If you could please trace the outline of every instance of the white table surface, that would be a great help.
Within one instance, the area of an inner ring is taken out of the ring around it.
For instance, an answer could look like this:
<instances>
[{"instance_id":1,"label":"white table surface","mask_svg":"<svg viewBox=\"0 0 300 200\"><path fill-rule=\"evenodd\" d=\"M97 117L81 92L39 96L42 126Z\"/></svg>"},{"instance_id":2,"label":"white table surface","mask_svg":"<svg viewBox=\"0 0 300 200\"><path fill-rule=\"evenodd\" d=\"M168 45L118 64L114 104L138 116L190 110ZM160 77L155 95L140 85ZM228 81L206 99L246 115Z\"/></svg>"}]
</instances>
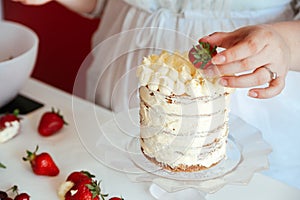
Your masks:
<instances>
[{"instance_id":1,"label":"white table surface","mask_svg":"<svg viewBox=\"0 0 300 200\"><path fill-rule=\"evenodd\" d=\"M20 93L45 104L45 106L23 117L21 133L11 141L0 145L0 161L6 165L8 169L0 169L0 189L5 189L17 183L21 191L26 191L32 196L31 200L53 200L58 199L56 191L62 181L63 182L69 173L75 170L87 170L96 175L98 180L102 180L101 185L105 193L112 195L122 195L127 200L144 199L142 200L153 199L149 191L150 183L134 183L130 181L125 173L118 172L103 165L92 157L81 143L77 133L75 122L80 116L81 122L81 126L87 126L86 131L93 131L89 120L90 116L85 111L89 109L94 109L94 105L79 98L73 97L69 94L52 87L34 79L30 79ZM246 200L269 200L300 200L300 190L278 181L260 173L256 173L248 185L227 185L217 192L206 196L207 200L241 199ZM22 157L25 156L25 149L34 150L37 143L40 147L39 152L46 151L51 154L61 170L59 175L55 177L38 176L33 174L28 163L22 161ZM51 107L60 108L61 111L69 125L63 128L63 130L57 134L47 138L39 136L37 132L38 121L43 113L51 109ZM94 111L98 118L100 124L112 118L112 113L97 106ZM74 114L74 109L81 115Z\"/></svg>"}]
</instances>

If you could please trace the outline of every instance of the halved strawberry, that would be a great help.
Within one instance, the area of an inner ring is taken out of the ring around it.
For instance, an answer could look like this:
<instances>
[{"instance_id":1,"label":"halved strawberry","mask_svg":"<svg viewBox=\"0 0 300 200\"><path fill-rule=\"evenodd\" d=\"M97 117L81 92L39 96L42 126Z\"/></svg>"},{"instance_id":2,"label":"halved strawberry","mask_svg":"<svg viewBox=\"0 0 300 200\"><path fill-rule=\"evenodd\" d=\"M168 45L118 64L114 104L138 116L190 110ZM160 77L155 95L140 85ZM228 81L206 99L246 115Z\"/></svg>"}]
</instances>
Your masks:
<instances>
[{"instance_id":1,"label":"halved strawberry","mask_svg":"<svg viewBox=\"0 0 300 200\"><path fill-rule=\"evenodd\" d=\"M213 46L206 42L203 42L199 41L199 44L193 46L193 47L189 52L189 59L194 65L197 68L203 69L211 65L211 60L213 56L217 54L216 48L218 47L214 46Z\"/></svg>"}]
</instances>

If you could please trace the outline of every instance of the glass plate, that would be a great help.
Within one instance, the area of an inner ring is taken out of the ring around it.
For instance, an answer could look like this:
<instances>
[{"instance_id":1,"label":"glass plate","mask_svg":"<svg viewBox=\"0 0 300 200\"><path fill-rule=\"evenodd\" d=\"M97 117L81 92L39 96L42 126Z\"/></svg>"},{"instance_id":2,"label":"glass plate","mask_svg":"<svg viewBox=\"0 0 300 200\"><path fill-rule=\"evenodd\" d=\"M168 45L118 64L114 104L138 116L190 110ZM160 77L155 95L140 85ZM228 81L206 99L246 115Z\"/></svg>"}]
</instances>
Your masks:
<instances>
[{"instance_id":1,"label":"glass plate","mask_svg":"<svg viewBox=\"0 0 300 200\"><path fill-rule=\"evenodd\" d=\"M114 113L112 119L103 124L98 122L102 120L97 114L96 108L91 106L84 111L90 110L90 116L95 116L87 119L82 119L76 123L76 128L82 143L88 152L99 162L113 169L127 174L130 179L135 182L152 182L168 192L173 192L189 188L193 188L206 193L212 193L217 191L227 184L240 184L245 185L250 181L255 172L267 169L269 168L268 156L272 150L269 144L265 142L260 131L236 116L230 114L229 125L229 146L234 148L228 150L231 164L223 169L216 170L212 167L212 172L205 176L201 172L193 179L190 174L186 175L174 175L159 168L153 169L153 165L144 160L141 163L138 159L146 159L139 155L137 139L139 139L139 109L137 108L119 113ZM94 130L87 133L85 123L89 125L89 130ZM133 147L128 148L129 143L133 144ZM83 121L88 119L88 123ZM132 156L137 156L137 159Z\"/></svg>"}]
</instances>

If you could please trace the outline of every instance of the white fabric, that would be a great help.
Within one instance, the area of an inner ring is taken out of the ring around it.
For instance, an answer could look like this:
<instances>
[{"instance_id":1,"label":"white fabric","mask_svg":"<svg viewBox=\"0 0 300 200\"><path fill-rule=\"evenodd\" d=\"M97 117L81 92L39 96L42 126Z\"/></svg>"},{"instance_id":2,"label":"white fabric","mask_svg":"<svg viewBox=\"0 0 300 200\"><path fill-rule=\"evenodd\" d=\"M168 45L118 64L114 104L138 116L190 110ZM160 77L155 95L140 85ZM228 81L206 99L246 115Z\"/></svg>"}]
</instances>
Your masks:
<instances>
[{"instance_id":1,"label":"white fabric","mask_svg":"<svg viewBox=\"0 0 300 200\"><path fill-rule=\"evenodd\" d=\"M156 0L161 4L145 4L148 0L138 1L132 1L110 0L106 2L100 26L93 38L94 49L93 53L94 59L91 66L87 72L87 99L115 111L125 110L128 106L136 106L138 102L136 96L137 80L135 76L135 67L141 62L143 57L155 52L159 52L163 49L170 51L186 51L201 37L216 31L231 31L242 26L255 24L294 19L295 15L294 9L299 9L300 5L299 0L295 3L298 7L292 8L288 1L276 1L269 7L265 5L258 8L244 9L248 6L234 7L232 1L221 0L217 1L205 0L200 1ZM299 157L296 153L300 152L299 137L299 132L288 130L299 130L299 107L294 98L299 100L299 97L293 97L294 88L287 90L278 97L267 100L257 100L247 97L246 90L237 90L233 97L232 112L261 129L266 140L273 146L274 150L270 159L271 168L266 174L300 188ZM282 116L275 111L278 106L283 107L291 112L291 116ZM300 74L296 76L289 75L290 82L298 81ZM98 5L98 10L92 14L96 16L100 12L102 7ZM262 1L254 0L245 2L256 4ZM273 118L277 126L272 128ZM99 0L102 6L104 1ZM290 105L296 106L289 109ZM288 83L289 87L294 87ZM197 7L193 5L202 5Z\"/></svg>"},{"instance_id":2,"label":"white fabric","mask_svg":"<svg viewBox=\"0 0 300 200\"><path fill-rule=\"evenodd\" d=\"M137 28L157 27L179 32L170 34L164 34L160 28L159 33L161 35L158 40L158 30L146 30L140 29L129 35L122 41L110 41L110 46L104 49L100 47L94 50L95 59L94 63L89 69L87 75L87 98L92 101L105 107L111 109L118 111L128 107L128 98L133 89L128 87L128 83L136 87L137 83L133 75L128 76L123 78L122 83L116 91L120 95L118 99L112 99L112 92L120 78L127 73L141 62L143 56L145 56L154 51L147 48L157 48L186 51L196 42L198 38L216 31L230 31L242 26L247 25L293 19L294 13L289 4L285 4L257 10L253 10L231 11L232 2L224 0L214 1L207 0L197 1L179 1L159 0L160 4L142 4L150 1L144 0L139 2L144 6L143 8L126 3L120 0L109 0L106 4L99 29L95 33L93 40L95 46L111 36L119 33ZM104 60L108 61L107 57L116 56L116 61L110 60L111 65L104 65ZM121 52L129 55L120 57ZM198 1L198 4L203 6L194 7ZM178 34L186 36L178 38ZM128 53L129 50L136 51L133 53ZM102 6L104 1L99 1ZM163 34L167 38L162 38ZM181 5L177 2L183 2ZM96 51L104 51L101 53Z\"/></svg>"},{"instance_id":3,"label":"white fabric","mask_svg":"<svg viewBox=\"0 0 300 200\"><path fill-rule=\"evenodd\" d=\"M273 147L273 151L270 156L270 170L266 171L265 174L273 177L300 189L300 161L299 157L300 147L300 123L299 125L300 117L300 93L298 92L298 87L300 84L300 72L296 72L290 71L287 76L285 88L281 94L271 99L260 100L247 97L247 89L238 89L234 94L231 104L231 113L238 115L250 124L257 127L262 133L265 140Z\"/></svg>"},{"instance_id":4,"label":"white fabric","mask_svg":"<svg viewBox=\"0 0 300 200\"><path fill-rule=\"evenodd\" d=\"M141 8L147 10L148 12L152 12L162 7L174 11L178 12L192 10L207 9L211 10L213 7L220 6L220 2L222 3L222 1L216 2L217 1L210 1L188 0L123 0L127 3ZM249 10L253 10L262 9L281 6L290 3L290 0L266 0L262 1L258 0L226 0L226 4L230 5L230 9L236 11Z\"/></svg>"}]
</instances>

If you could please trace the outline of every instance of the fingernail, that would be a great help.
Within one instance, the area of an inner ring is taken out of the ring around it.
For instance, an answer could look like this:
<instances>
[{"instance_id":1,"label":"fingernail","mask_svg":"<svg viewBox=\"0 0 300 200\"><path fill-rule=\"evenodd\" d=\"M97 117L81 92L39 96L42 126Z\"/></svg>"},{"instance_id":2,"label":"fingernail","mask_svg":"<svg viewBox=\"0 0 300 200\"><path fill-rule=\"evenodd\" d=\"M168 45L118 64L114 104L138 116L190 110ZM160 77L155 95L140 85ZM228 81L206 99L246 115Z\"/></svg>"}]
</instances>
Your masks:
<instances>
[{"instance_id":1,"label":"fingernail","mask_svg":"<svg viewBox=\"0 0 300 200\"><path fill-rule=\"evenodd\" d=\"M200 42L207 39L208 38L210 37L208 36L209 35L205 36L199 39L198 42Z\"/></svg>"},{"instance_id":2,"label":"fingernail","mask_svg":"<svg viewBox=\"0 0 300 200\"><path fill-rule=\"evenodd\" d=\"M219 85L220 84L224 86L228 86L228 81L225 79L221 78L219 81Z\"/></svg>"},{"instance_id":3,"label":"fingernail","mask_svg":"<svg viewBox=\"0 0 300 200\"><path fill-rule=\"evenodd\" d=\"M258 96L258 93L253 91L249 91L248 94L248 96L255 98L259 97Z\"/></svg>"},{"instance_id":4,"label":"fingernail","mask_svg":"<svg viewBox=\"0 0 300 200\"><path fill-rule=\"evenodd\" d=\"M212 63L215 64L221 64L225 62L226 60L225 56L221 55L222 54L218 54L212 58Z\"/></svg>"}]
</instances>

